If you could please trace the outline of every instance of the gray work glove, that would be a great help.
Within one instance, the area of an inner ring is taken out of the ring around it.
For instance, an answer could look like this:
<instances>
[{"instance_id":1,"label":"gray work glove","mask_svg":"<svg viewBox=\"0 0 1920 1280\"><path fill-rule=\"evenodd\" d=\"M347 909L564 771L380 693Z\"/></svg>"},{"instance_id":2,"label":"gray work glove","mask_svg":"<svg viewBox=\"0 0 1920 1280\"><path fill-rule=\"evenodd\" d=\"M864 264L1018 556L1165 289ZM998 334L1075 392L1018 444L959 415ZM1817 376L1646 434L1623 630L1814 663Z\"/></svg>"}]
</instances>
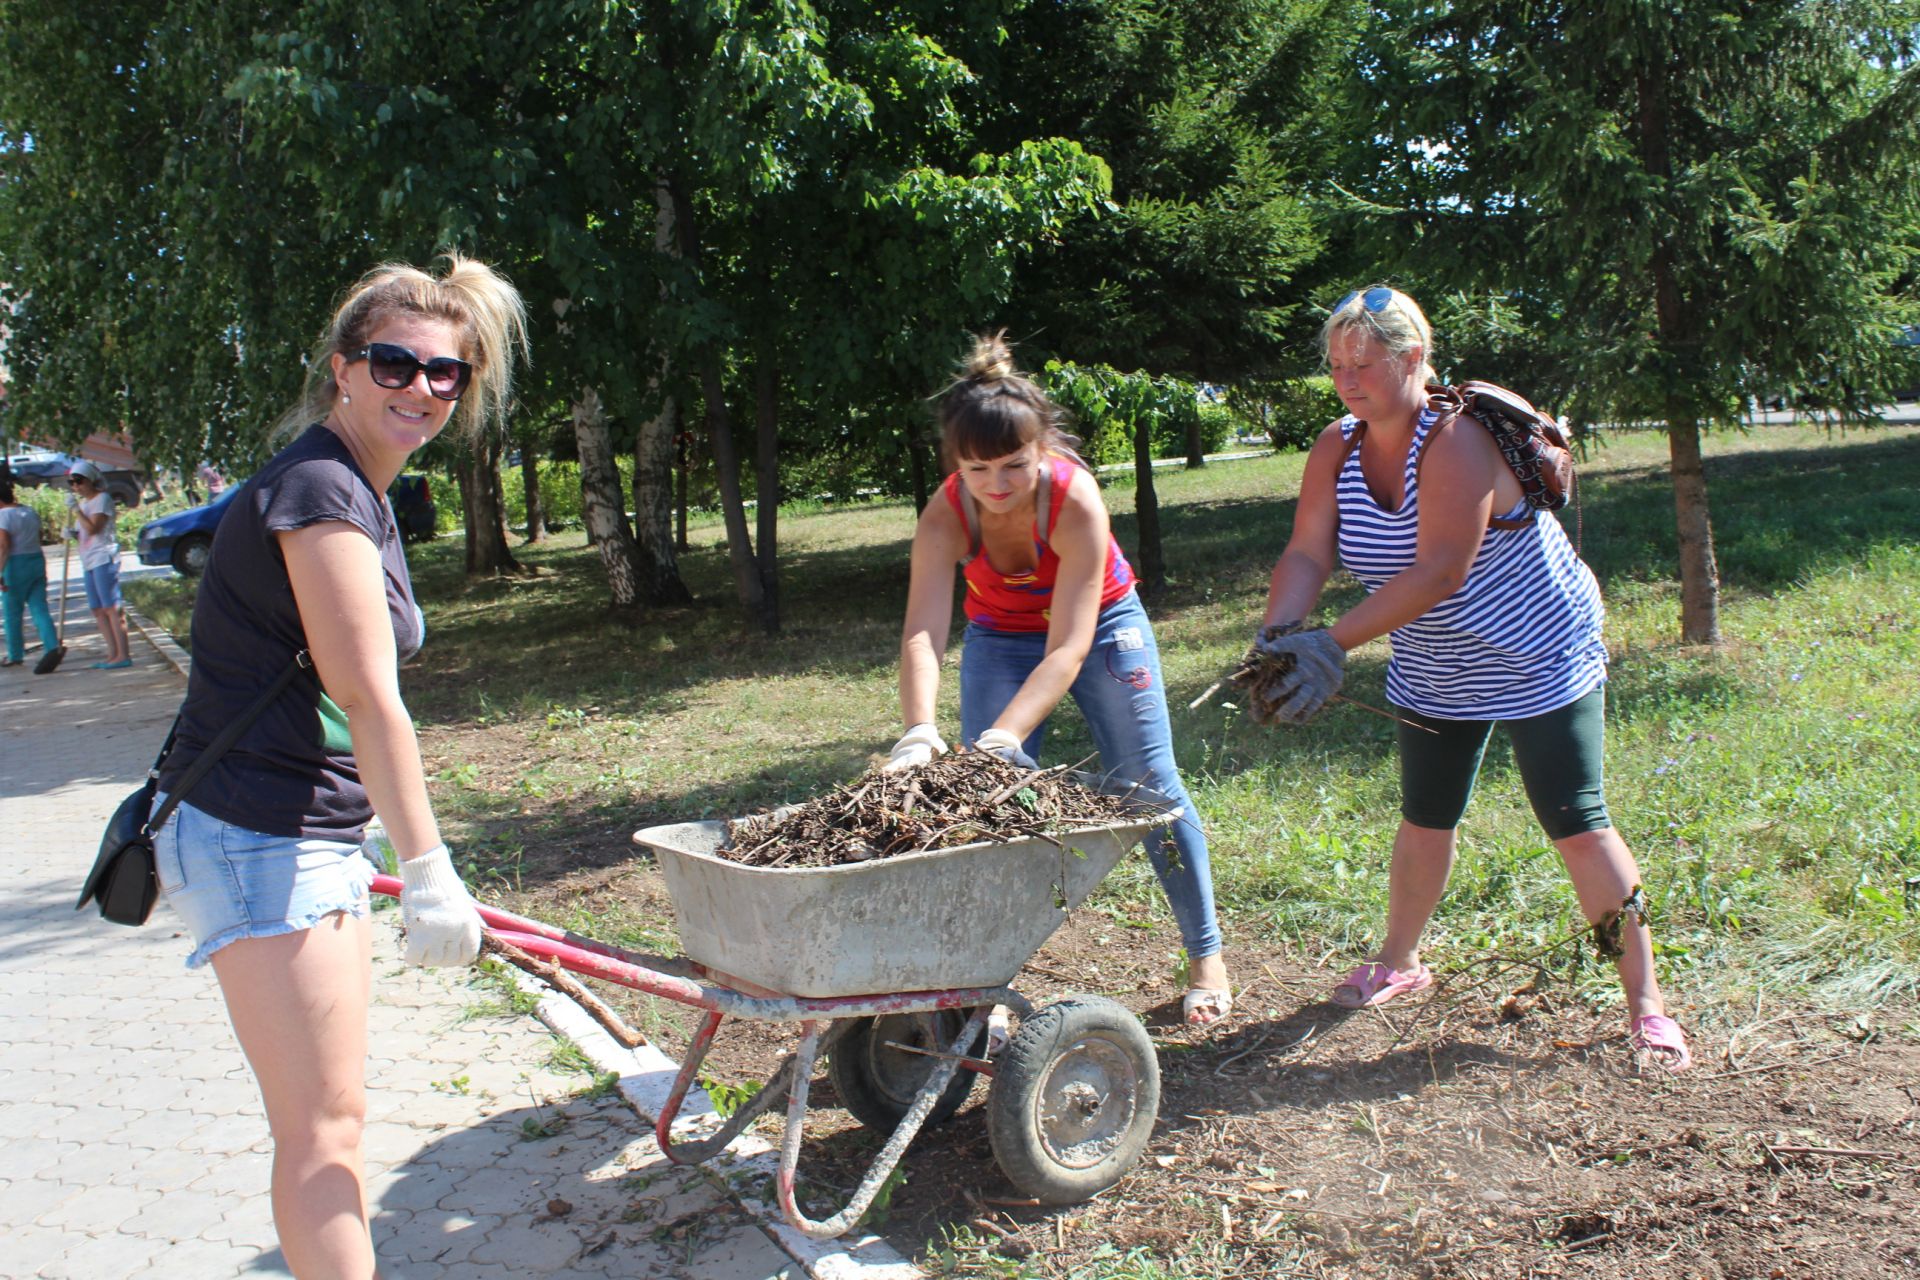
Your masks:
<instances>
[{"instance_id":1,"label":"gray work glove","mask_svg":"<svg viewBox=\"0 0 1920 1280\"><path fill-rule=\"evenodd\" d=\"M483 925L474 900L454 868L447 848L443 843L421 855L400 861L402 883L401 906L405 933L404 958L407 963L425 967L466 966L478 956Z\"/></svg>"},{"instance_id":2,"label":"gray work glove","mask_svg":"<svg viewBox=\"0 0 1920 1280\"><path fill-rule=\"evenodd\" d=\"M1265 711L1264 723L1276 720L1302 725L1311 720L1339 690L1343 685L1345 651L1324 628L1263 639L1256 644L1263 654L1274 659L1293 658L1294 669L1279 681L1265 706L1256 707L1256 719Z\"/></svg>"},{"instance_id":3,"label":"gray work glove","mask_svg":"<svg viewBox=\"0 0 1920 1280\"><path fill-rule=\"evenodd\" d=\"M974 744L977 749L991 753L1012 764L1028 770L1037 768L1036 762L1024 752L1021 741L1010 731L999 728L991 728L979 735Z\"/></svg>"},{"instance_id":4,"label":"gray work glove","mask_svg":"<svg viewBox=\"0 0 1920 1280\"><path fill-rule=\"evenodd\" d=\"M908 728L892 748L887 763L882 766L882 771L893 772L925 764L947 751L947 746L932 723L922 722Z\"/></svg>"}]
</instances>

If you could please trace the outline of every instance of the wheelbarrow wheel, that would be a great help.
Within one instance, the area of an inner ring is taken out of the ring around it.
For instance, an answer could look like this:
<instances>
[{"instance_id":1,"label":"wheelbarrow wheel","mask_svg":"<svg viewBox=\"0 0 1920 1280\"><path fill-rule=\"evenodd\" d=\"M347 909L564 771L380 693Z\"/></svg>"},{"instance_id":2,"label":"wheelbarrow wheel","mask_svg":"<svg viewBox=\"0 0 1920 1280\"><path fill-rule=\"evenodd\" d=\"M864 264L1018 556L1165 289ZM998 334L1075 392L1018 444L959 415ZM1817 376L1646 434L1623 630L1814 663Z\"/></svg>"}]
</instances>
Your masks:
<instances>
[{"instance_id":1,"label":"wheelbarrow wheel","mask_svg":"<svg viewBox=\"0 0 1920 1280\"><path fill-rule=\"evenodd\" d=\"M864 1126L890 1134L910 1109L921 1087L940 1059L892 1047L899 1043L936 1054L948 1052L972 1010L944 1010L929 1014L895 1014L854 1019L851 1027L836 1041L828 1057L828 1076L844 1108ZM927 1128L950 1119L968 1100L976 1073L962 1066L937 1101L926 1122Z\"/></svg>"},{"instance_id":2,"label":"wheelbarrow wheel","mask_svg":"<svg viewBox=\"0 0 1920 1280\"><path fill-rule=\"evenodd\" d=\"M1082 1202L1117 1182L1142 1156L1150 1140L1159 1105L1160 1077L1152 1043L1136 1017L1118 1002L1096 997L1073 997L1048 1005L1022 1021L997 1066L988 1101L988 1132L997 1161L1011 1182L1024 1193L1050 1205Z\"/></svg>"}]
</instances>

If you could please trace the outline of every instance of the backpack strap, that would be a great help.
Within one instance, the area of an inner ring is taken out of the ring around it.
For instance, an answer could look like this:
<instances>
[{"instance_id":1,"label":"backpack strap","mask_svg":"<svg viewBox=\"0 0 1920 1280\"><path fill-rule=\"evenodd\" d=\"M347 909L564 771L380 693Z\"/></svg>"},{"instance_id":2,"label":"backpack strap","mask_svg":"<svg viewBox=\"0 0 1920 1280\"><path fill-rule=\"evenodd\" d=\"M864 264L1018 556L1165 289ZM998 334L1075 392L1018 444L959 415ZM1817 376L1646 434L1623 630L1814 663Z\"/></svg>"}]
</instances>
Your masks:
<instances>
[{"instance_id":1,"label":"backpack strap","mask_svg":"<svg viewBox=\"0 0 1920 1280\"><path fill-rule=\"evenodd\" d=\"M1338 499L1340 479L1348 460L1362 445L1367 428L1366 420L1355 419L1354 429L1347 435L1339 463L1336 466L1333 511L1336 534L1339 526L1339 504Z\"/></svg>"},{"instance_id":2,"label":"backpack strap","mask_svg":"<svg viewBox=\"0 0 1920 1280\"><path fill-rule=\"evenodd\" d=\"M1467 383L1458 388L1436 384L1428 384L1428 405L1437 415L1433 426L1421 440L1415 462L1415 476L1417 481L1428 448L1439 433L1463 413L1485 428L1485 424L1468 406L1472 388L1488 384ZM1490 516L1487 527L1491 530L1512 530L1524 528L1531 524L1538 512L1529 504L1524 515L1519 517Z\"/></svg>"}]
</instances>

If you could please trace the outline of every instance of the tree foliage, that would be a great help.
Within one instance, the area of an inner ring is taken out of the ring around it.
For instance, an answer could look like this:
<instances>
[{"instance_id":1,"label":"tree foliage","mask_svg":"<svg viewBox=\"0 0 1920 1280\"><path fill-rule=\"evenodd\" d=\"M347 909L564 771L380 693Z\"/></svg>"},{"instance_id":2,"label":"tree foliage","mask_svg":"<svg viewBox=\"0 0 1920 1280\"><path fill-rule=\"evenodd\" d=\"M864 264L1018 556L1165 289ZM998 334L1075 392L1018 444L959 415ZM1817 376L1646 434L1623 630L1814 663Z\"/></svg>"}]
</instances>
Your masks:
<instances>
[{"instance_id":1,"label":"tree foliage","mask_svg":"<svg viewBox=\"0 0 1920 1280\"><path fill-rule=\"evenodd\" d=\"M17 416L71 440L102 421L123 421L152 458L183 463L206 453L240 469L260 456L259 428L297 384L299 359L335 290L378 259L422 260L454 246L496 263L521 287L534 317L536 365L520 386L525 418L572 417L590 478L614 475L604 460L631 441L648 474L641 516L663 525L659 468L673 458L679 406L697 398L708 426L744 603L771 595L781 454L899 449L911 406L938 379L955 334L991 320L1007 301L1020 257L1105 200L1108 169L1073 139L1024 134L984 147L958 97L977 77L945 44L991 47L1001 28L992 8L852 3L585 3L580 0L407 0L224 7L193 0L115 11L111 27L95 32L68 10L32 1L0 11L0 125L10 143L0 223L8 235ZM633 591L621 494L587 504L610 515L602 546L617 597ZM740 473L757 474L761 551L744 523ZM734 442L735 417L756 427L749 449Z\"/></svg>"},{"instance_id":2,"label":"tree foliage","mask_svg":"<svg viewBox=\"0 0 1920 1280\"><path fill-rule=\"evenodd\" d=\"M1323 252L1326 233L1311 193L1335 158L1341 69L1360 28L1364 6L1351 0L1072 0L1024 8L1012 18L994 82L1004 96L995 113L1001 128L1034 128L1082 140L1113 166L1113 205L1036 260L1025 281L1017 330L1063 358L1220 383L1314 358L1298 340L1307 294L1299 278Z\"/></svg>"},{"instance_id":3,"label":"tree foliage","mask_svg":"<svg viewBox=\"0 0 1920 1280\"><path fill-rule=\"evenodd\" d=\"M1378 144L1350 152L1352 205L1380 260L1419 280L1482 353L1521 352L1513 380L1593 421L1663 420L1672 436L1686 639L1717 639L1717 580L1697 433L1702 423L1732 422L1755 393L1814 388L1831 404L1861 413L1889 388L1896 364L1890 338L1914 312L1914 268L1920 257L1920 68L1915 68L1916 7L1901 0L1703 0L1682 5L1519 3L1514 0L1383 0L1355 80L1355 132Z\"/></svg>"}]
</instances>

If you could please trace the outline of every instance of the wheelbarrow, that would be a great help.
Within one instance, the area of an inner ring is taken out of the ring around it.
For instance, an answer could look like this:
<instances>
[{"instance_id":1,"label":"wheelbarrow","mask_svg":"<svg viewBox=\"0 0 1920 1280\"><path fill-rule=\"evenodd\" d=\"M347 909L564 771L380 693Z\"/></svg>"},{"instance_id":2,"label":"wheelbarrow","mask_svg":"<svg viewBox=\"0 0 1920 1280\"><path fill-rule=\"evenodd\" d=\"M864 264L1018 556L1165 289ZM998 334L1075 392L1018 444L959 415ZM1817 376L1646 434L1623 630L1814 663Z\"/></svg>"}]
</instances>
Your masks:
<instances>
[{"instance_id":1,"label":"wheelbarrow","mask_svg":"<svg viewBox=\"0 0 1920 1280\"><path fill-rule=\"evenodd\" d=\"M1116 1183L1143 1155L1157 1117L1160 1081L1152 1043L1134 1013L1106 997L1071 996L1037 1007L1008 985L1028 959L1148 831L1182 816L1159 792L1078 773L1083 785L1130 798L1130 820L1002 843L981 843L835 867L788 869L743 866L718 856L728 824L711 820L646 828L632 838L656 853L673 905L685 957L639 954L484 905L479 911L491 936L573 971L706 1011L654 1127L659 1149L673 1163L699 1163L719 1153L785 1093L786 1118L775 1197L786 1220L810 1238L836 1238L858 1223L918 1132L951 1117L967 1101L977 1075L991 1079L985 1117L996 1161L1016 1188L1046 1205L1080 1202ZM799 1024L800 1040L758 1091L707 1138L677 1141L671 1130L725 1017ZM862 1125L891 1134L844 1208L822 1221L809 1218L797 1202L797 1164L815 1063L824 1051L829 1078L844 1108ZM988 1056L987 1022L995 1005L1018 1017L1003 1051ZM398 896L399 879L379 875L374 891Z\"/></svg>"}]
</instances>

